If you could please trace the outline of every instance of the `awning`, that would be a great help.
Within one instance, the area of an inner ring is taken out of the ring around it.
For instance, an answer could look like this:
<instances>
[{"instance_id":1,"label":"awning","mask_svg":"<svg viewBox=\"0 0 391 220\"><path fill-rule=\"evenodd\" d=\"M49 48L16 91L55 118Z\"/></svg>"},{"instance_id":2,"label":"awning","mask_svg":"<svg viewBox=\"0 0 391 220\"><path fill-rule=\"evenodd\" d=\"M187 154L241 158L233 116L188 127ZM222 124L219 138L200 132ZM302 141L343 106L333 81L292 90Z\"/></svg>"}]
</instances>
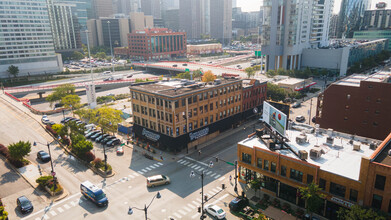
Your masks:
<instances>
[{"instance_id":1,"label":"awning","mask_svg":"<svg viewBox=\"0 0 391 220\"><path fill-rule=\"evenodd\" d=\"M318 83L314 82L313 82L307 85L305 85L305 88L308 88ZM300 91L304 88L302 87L297 87L296 86L295 91Z\"/></svg>"}]
</instances>

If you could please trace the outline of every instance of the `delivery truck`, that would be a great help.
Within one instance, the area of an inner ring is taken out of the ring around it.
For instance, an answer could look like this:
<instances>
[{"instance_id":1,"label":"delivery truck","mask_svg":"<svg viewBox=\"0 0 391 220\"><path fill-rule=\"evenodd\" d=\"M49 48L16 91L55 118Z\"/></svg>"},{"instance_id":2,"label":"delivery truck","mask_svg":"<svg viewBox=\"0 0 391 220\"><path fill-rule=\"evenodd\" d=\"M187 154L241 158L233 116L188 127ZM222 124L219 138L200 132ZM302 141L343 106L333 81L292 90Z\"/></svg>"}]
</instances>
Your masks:
<instances>
[{"instance_id":1,"label":"delivery truck","mask_svg":"<svg viewBox=\"0 0 391 220\"><path fill-rule=\"evenodd\" d=\"M88 181L84 181L86 182L81 183L80 188L82 195L83 195L88 199L95 203L98 206L104 206L108 205L108 200L105 194L102 189L99 188L90 182Z\"/></svg>"}]
</instances>

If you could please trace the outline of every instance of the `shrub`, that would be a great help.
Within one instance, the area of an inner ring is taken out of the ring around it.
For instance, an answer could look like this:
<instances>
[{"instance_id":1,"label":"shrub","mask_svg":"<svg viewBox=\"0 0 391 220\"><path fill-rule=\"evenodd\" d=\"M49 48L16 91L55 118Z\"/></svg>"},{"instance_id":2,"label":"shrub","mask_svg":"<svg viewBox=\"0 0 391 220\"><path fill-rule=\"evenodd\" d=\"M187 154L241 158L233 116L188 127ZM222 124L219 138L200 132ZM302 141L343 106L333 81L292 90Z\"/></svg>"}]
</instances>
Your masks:
<instances>
[{"instance_id":1,"label":"shrub","mask_svg":"<svg viewBox=\"0 0 391 220\"><path fill-rule=\"evenodd\" d=\"M51 133L56 136L57 136L57 132L55 132L51 126L52 125L46 125L46 129Z\"/></svg>"},{"instance_id":2,"label":"shrub","mask_svg":"<svg viewBox=\"0 0 391 220\"><path fill-rule=\"evenodd\" d=\"M70 146L71 142L69 138L65 136L64 135L61 139L61 143L62 143L67 146Z\"/></svg>"},{"instance_id":3,"label":"shrub","mask_svg":"<svg viewBox=\"0 0 391 220\"><path fill-rule=\"evenodd\" d=\"M84 159L88 162L90 162L94 160L95 159L95 155L90 151L85 153L85 158Z\"/></svg>"},{"instance_id":4,"label":"shrub","mask_svg":"<svg viewBox=\"0 0 391 220\"><path fill-rule=\"evenodd\" d=\"M9 155L8 160L11 164L17 168L20 168L24 166L24 161L22 160L16 160L12 158L11 158Z\"/></svg>"},{"instance_id":5,"label":"shrub","mask_svg":"<svg viewBox=\"0 0 391 220\"><path fill-rule=\"evenodd\" d=\"M1 144L0 145L0 154L6 157L7 159L9 157L9 153L8 148Z\"/></svg>"},{"instance_id":6,"label":"shrub","mask_svg":"<svg viewBox=\"0 0 391 220\"><path fill-rule=\"evenodd\" d=\"M92 163L93 163L93 166L97 168L100 168L102 165L102 159L98 158L95 158Z\"/></svg>"},{"instance_id":7,"label":"shrub","mask_svg":"<svg viewBox=\"0 0 391 220\"><path fill-rule=\"evenodd\" d=\"M276 199L274 199L272 205L277 208L280 208L280 200Z\"/></svg>"},{"instance_id":8,"label":"shrub","mask_svg":"<svg viewBox=\"0 0 391 220\"><path fill-rule=\"evenodd\" d=\"M297 208L296 212L296 216L300 218L303 217L304 213L304 210L303 210L299 208Z\"/></svg>"},{"instance_id":9,"label":"shrub","mask_svg":"<svg viewBox=\"0 0 391 220\"><path fill-rule=\"evenodd\" d=\"M49 184L47 183L54 178L51 176L42 176L40 177L37 179L36 178L36 183L40 184L38 185L42 187L43 187Z\"/></svg>"}]
</instances>

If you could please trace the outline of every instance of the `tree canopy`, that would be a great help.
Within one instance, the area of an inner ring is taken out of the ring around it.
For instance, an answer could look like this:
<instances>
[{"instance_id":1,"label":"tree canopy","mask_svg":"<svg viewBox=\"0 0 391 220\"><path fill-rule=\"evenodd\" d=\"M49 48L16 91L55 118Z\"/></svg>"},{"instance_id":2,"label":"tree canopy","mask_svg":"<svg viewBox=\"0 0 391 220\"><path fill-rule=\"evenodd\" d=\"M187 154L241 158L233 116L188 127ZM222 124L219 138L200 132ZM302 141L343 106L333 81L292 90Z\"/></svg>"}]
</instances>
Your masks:
<instances>
[{"instance_id":1,"label":"tree canopy","mask_svg":"<svg viewBox=\"0 0 391 220\"><path fill-rule=\"evenodd\" d=\"M245 70L245 71L247 74L248 78L250 78L255 75L255 71L253 67L247 67Z\"/></svg>"},{"instance_id":2,"label":"tree canopy","mask_svg":"<svg viewBox=\"0 0 391 220\"><path fill-rule=\"evenodd\" d=\"M299 188L300 192L300 197L306 201L306 207L307 211L311 213L319 211L323 204L323 200L326 196L320 192L321 190L321 188L319 186L312 182L308 186Z\"/></svg>"},{"instance_id":3,"label":"tree canopy","mask_svg":"<svg viewBox=\"0 0 391 220\"><path fill-rule=\"evenodd\" d=\"M201 79L202 79L202 82L212 82L216 79L216 75L215 75L209 70L207 71L206 71L203 75Z\"/></svg>"},{"instance_id":4,"label":"tree canopy","mask_svg":"<svg viewBox=\"0 0 391 220\"><path fill-rule=\"evenodd\" d=\"M361 207L357 205L353 205L350 209L340 208L340 209L337 213L339 219L359 220L386 220L387 218L381 214L377 212L376 213L373 209L365 208Z\"/></svg>"},{"instance_id":5,"label":"tree canopy","mask_svg":"<svg viewBox=\"0 0 391 220\"><path fill-rule=\"evenodd\" d=\"M19 68L18 66L10 65L7 70L7 71L11 77L12 74L13 77L17 77L17 76L19 72Z\"/></svg>"},{"instance_id":6,"label":"tree canopy","mask_svg":"<svg viewBox=\"0 0 391 220\"><path fill-rule=\"evenodd\" d=\"M23 160L23 157L27 155L31 152L31 144L29 141L25 142L23 141L19 141L19 142L11 144L8 147L9 153L11 157L12 158L19 161Z\"/></svg>"},{"instance_id":7,"label":"tree canopy","mask_svg":"<svg viewBox=\"0 0 391 220\"><path fill-rule=\"evenodd\" d=\"M54 102L58 101L61 101L63 97L64 97L70 94L74 94L75 92L75 86L71 84L63 84L65 85L61 85L58 87L53 89L53 93L47 96L46 99L50 104L51 106Z\"/></svg>"},{"instance_id":8,"label":"tree canopy","mask_svg":"<svg viewBox=\"0 0 391 220\"><path fill-rule=\"evenodd\" d=\"M107 107L100 107L102 108L92 109L80 109L76 111L75 110L75 114L79 115L79 117L84 118L90 122L98 125L108 131L114 132L116 131L118 127L118 122L119 124L122 120L121 115L122 115L122 111Z\"/></svg>"},{"instance_id":9,"label":"tree canopy","mask_svg":"<svg viewBox=\"0 0 391 220\"><path fill-rule=\"evenodd\" d=\"M268 99L270 99L274 101L283 101L286 97L286 91L282 88L281 88L277 85L271 83L267 83L267 95Z\"/></svg>"},{"instance_id":10,"label":"tree canopy","mask_svg":"<svg viewBox=\"0 0 391 220\"><path fill-rule=\"evenodd\" d=\"M71 56L73 60L80 60L84 58L84 56L81 52L75 51L71 54L73 55Z\"/></svg>"},{"instance_id":11,"label":"tree canopy","mask_svg":"<svg viewBox=\"0 0 391 220\"><path fill-rule=\"evenodd\" d=\"M74 108L79 108L80 106L80 97L77 95L70 94L63 97L62 96L61 103L64 104L64 107L69 108L71 105Z\"/></svg>"}]
</instances>

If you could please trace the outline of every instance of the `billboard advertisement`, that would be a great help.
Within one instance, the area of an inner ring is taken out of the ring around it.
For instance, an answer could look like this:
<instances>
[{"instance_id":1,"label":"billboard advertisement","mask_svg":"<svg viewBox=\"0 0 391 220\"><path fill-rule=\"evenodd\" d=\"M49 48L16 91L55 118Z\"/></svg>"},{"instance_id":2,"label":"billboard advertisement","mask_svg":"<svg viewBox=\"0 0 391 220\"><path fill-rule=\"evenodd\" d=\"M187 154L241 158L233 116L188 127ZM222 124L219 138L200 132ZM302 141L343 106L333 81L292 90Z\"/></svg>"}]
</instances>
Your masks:
<instances>
[{"instance_id":1,"label":"billboard advertisement","mask_svg":"<svg viewBox=\"0 0 391 220\"><path fill-rule=\"evenodd\" d=\"M263 119L266 123L272 127L272 129L276 131L283 136L285 136L285 132L287 123L287 115L282 112L274 107L270 104L268 102L264 101L263 106Z\"/></svg>"},{"instance_id":2,"label":"billboard advertisement","mask_svg":"<svg viewBox=\"0 0 391 220\"><path fill-rule=\"evenodd\" d=\"M97 105L96 100L95 85L92 83L90 83L85 85L86 90L87 98L88 103L91 109L94 109L96 106Z\"/></svg>"}]
</instances>

